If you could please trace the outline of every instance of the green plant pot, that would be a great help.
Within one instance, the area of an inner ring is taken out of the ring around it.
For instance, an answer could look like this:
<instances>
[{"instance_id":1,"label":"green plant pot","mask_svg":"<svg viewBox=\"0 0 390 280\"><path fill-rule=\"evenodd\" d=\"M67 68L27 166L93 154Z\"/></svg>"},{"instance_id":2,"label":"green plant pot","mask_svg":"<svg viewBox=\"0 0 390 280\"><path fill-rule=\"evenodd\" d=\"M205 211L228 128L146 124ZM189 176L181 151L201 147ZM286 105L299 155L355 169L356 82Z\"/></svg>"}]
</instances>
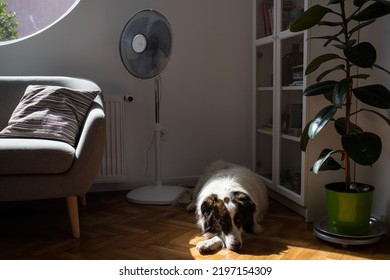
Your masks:
<instances>
[{"instance_id":1,"label":"green plant pot","mask_svg":"<svg viewBox=\"0 0 390 280\"><path fill-rule=\"evenodd\" d=\"M363 235L368 233L369 229L369 222L371 215L371 210L374 187L369 185L356 183L359 189L363 186L369 189L368 191L360 192L345 192L345 182L328 183L325 187L326 189L326 197L328 212L328 218L330 229L334 232L339 234L354 235Z\"/></svg>"}]
</instances>

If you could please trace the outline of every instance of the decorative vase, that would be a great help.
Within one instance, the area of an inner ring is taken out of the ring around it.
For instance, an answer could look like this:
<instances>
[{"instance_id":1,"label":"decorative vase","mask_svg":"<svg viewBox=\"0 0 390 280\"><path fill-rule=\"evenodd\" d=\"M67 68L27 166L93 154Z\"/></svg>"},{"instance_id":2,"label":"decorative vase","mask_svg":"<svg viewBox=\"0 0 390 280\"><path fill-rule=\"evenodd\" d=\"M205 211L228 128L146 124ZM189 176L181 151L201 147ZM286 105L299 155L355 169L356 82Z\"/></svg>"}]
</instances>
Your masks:
<instances>
[{"instance_id":1,"label":"decorative vase","mask_svg":"<svg viewBox=\"0 0 390 280\"><path fill-rule=\"evenodd\" d=\"M347 192L345 192L345 182L328 183L325 187L326 189L326 197L328 212L328 218L330 229L334 232L339 234L354 235L363 235L368 233L371 214L371 209L374 189L374 187L366 184L354 183L355 189Z\"/></svg>"}]
</instances>

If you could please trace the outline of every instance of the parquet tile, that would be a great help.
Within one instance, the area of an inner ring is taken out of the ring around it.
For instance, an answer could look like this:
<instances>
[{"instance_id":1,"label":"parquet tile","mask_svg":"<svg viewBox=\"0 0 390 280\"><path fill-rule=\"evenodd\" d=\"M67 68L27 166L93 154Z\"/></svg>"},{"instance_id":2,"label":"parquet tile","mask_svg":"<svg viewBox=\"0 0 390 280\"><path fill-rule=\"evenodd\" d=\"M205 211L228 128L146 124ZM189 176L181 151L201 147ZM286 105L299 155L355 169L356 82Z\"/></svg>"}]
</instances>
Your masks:
<instances>
[{"instance_id":1,"label":"parquet tile","mask_svg":"<svg viewBox=\"0 0 390 280\"><path fill-rule=\"evenodd\" d=\"M350 246L346 248L317 239L312 234L313 224L305 223L303 218L271 199L269 212L264 223L264 230L262 234L245 241L242 250L238 253L224 249L215 254L201 256L195 247L198 241L203 240L195 224L194 214L186 212L185 209L167 206L139 205L130 203L126 201L124 192L113 192L109 193L91 193L87 195L87 207L80 207L81 239L73 239L71 233L64 199L41 201L0 203L0 218L2 222L0 234L0 259L67 259L71 260L86 259L98 260L103 259L190 259L207 260L242 259L246 260L267 259L275 260L304 259L390 259L390 236L385 236L375 244L360 246Z\"/></svg>"}]
</instances>

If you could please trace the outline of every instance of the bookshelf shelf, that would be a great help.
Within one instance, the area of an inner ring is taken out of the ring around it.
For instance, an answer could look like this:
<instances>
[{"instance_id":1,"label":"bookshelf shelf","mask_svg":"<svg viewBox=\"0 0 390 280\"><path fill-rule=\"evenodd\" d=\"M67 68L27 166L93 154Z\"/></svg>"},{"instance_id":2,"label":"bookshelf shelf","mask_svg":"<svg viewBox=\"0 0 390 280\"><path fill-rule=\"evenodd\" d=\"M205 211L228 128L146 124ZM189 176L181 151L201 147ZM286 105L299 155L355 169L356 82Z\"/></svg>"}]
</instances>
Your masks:
<instances>
[{"instance_id":1,"label":"bookshelf shelf","mask_svg":"<svg viewBox=\"0 0 390 280\"><path fill-rule=\"evenodd\" d=\"M272 94L273 88L274 87L264 86L259 86L258 88L257 86L257 91L271 92Z\"/></svg>"},{"instance_id":2,"label":"bookshelf shelf","mask_svg":"<svg viewBox=\"0 0 390 280\"><path fill-rule=\"evenodd\" d=\"M260 133L267 135L272 136L272 130L262 129L264 128L259 128L258 127L257 132Z\"/></svg>"},{"instance_id":3,"label":"bookshelf shelf","mask_svg":"<svg viewBox=\"0 0 390 280\"><path fill-rule=\"evenodd\" d=\"M283 86L282 89L284 91L303 91L303 86Z\"/></svg>"},{"instance_id":4,"label":"bookshelf shelf","mask_svg":"<svg viewBox=\"0 0 390 280\"><path fill-rule=\"evenodd\" d=\"M283 134L280 136L284 139L296 142L299 142L300 141L300 137L298 136L291 135L287 134Z\"/></svg>"},{"instance_id":5,"label":"bookshelf shelf","mask_svg":"<svg viewBox=\"0 0 390 280\"><path fill-rule=\"evenodd\" d=\"M298 136L282 133L281 134L281 138L292 141L297 142L301 141L300 140L300 137ZM272 130L262 128L258 128L257 131L259 133L266 135L272 136L273 134Z\"/></svg>"}]
</instances>

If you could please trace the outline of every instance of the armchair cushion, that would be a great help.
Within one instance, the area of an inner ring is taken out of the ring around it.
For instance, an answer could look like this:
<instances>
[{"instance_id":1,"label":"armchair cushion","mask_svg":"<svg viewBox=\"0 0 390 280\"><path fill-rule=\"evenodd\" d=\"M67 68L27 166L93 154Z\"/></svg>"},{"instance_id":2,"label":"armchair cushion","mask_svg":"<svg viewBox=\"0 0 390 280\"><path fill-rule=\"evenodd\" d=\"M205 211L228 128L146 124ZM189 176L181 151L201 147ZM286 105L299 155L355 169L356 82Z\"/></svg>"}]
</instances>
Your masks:
<instances>
[{"instance_id":1,"label":"armchair cushion","mask_svg":"<svg viewBox=\"0 0 390 280\"><path fill-rule=\"evenodd\" d=\"M23 174L57 174L66 172L71 166L75 156L75 149L70 145L61 141L38 139L14 139L0 138L0 175Z\"/></svg>"},{"instance_id":2,"label":"armchair cushion","mask_svg":"<svg viewBox=\"0 0 390 280\"><path fill-rule=\"evenodd\" d=\"M29 85L14 111L8 123L8 126L0 132L0 137L35 138L49 139L62 141L75 147L80 128L91 104L97 95L98 91L71 89L66 87L42 85Z\"/></svg>"}]
</instances>

